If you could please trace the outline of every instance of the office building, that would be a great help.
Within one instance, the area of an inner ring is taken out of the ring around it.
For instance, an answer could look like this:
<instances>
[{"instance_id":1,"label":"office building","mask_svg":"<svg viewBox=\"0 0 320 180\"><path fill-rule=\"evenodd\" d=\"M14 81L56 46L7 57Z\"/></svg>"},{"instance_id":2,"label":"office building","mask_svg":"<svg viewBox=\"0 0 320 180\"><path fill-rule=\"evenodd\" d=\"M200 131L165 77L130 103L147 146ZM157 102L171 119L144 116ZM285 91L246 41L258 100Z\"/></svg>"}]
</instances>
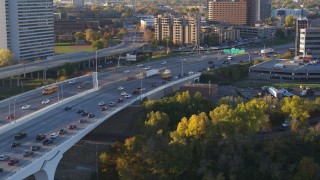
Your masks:
<instances>
[{"instance_id":1,"label":"office building","mask_svg":"<svg viewBox=\"0 0 320 180\"><path fill-rule=\"evenodd\" d=\"M272 26L261 26L257 27L247 26L235 26L235 30L236 29L240 30L240 34L241 38L254 38L265 39L272 40L276 35L276 27Z\"/></svg>"},{"instance_id":2,"label":"office building","mask_svg":"<svg viewBox=\"0 0 320 180\"><path fill-rule=\"evenodd\" d=\"M310 26L310 21L307 19L297 19L296 22L296 32L295 47L295 56L298 56L299 55L300 43L300 30L306 28Z\"/></svg>"},{"instance_id":3,"label":"office building","mask_svg":"<svg viewBox=\"0 0 320 180\"><path fill-rule=\"evenodd\" d=\"M186 17L188 16L176 17L175 17L171 15L164 15L166 16L159 15L155 18L154 22L154 26L155 32L154 34L155 40L170 41L172 41L174 45L175 44L184 45L184 44L189 45L193 45L198 46L200 42L200 34L201 14L196 14L198 15Z\"/></svg>"},{"instance_id":4,"label":"office building","mask_svg":"<svg viewBox=\"0 0 320 180\"><path fill-rule=\"evenodd\" d=\"M2 29L0 33L1 42L0 47L2 49L9 49L14 54L14 58L17 60L21 59L26 60L44 59L48 56L54 55L54 35L53 12L53 7L52 0L0 0L0 21Z\"/></svg>"},{"instance_id":5,"label":"office building","mask_svg":"<svg viewBox=\"0 0 320 180\"><path fill-rule=\"evenodd\" d=\"M255 1L257 0L214 0L209 2L209 9L208 13L209 21L239 25L245 25L254 26L256 18L255 13L256 15L256 10Z\"/></svg>"},{"instance_id":6,"label":"office building","mask_svg":"<svg viewBox=\"0 0 320 180\"><path fill-rule=\"evenodd\" d=\"M254 20L259 21L263 21L271 16L272 10L272 0L256 0L255 4L256 6L256 19Z\"/></svg>"},{"instance_id":7,"label":"office building","mask_svg":"<svg viewBox=\"0 0 320 180\"><path fill-rule=\"evenodd\" d=\"M300 37L299 53L302 54L303 57L312 55L311 56L315 59L319 59L320 57L320 27L307 27L309 28L301 29L300 30ZM304 57L303 59L305 59Z\"/></svg>"},{"instance_id":8,"label":"office building","mask_svg":"<svg viewBox=\"0 0 320 180\"><path fill-rule=\"evenodd\" d=\"M145 18L140 20L141 29L146 30L153 30L154 28L154 26L155 22L154 17L152 18Z\"/></svg>"}]
</instances>

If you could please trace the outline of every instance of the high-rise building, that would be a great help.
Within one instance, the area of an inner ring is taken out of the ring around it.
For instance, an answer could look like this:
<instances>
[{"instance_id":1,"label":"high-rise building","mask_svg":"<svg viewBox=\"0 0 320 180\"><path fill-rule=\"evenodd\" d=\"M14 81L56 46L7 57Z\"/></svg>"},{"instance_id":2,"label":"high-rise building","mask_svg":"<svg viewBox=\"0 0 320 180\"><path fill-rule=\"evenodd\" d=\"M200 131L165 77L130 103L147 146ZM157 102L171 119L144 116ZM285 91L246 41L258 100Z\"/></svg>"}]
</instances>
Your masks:
<instances>
[{"instance_id":1,"label":"high-rise building","mask_svg":"<svg viewBox=\"0 0 320 180\"><path fill-rule=\"evenodd\" d=\"M300 30L306 28L310 26L310 21L307 19L297 19L296 22L296 31L295 46L295 56L298 56L299 55L300 43Z\"/></svg>"},{"instance_id":2,"label":"high-rise building","mask_svg":"<svg viewBox=\"0 0 320 180\"><path fill-rule=\"evenodd\" d=\"M269 17L271 16L272 12L272 0L256 0L255 4L256 6L256 21L263 21Z\"/></svg>"},{"instance_id":3,"label":"high-rise building","mask_svg":"<svg viewBox=\"0 0 320 180\"><path fill-rule=\"evenodd\" d=\"M300 30L300 36L299 54L300 52L303 56L308 55L312 55L313 58L320 58L320 27L307 27L309 28L301 29Z\"/></svg>"},{"instance_id":4,"label":"high-rise building","mask_svg":"<svg viewBox=\"0 0 320 180\"><path fill-rule=\"evenodd\" d=\"M214 0L209 2L209 10L208 14L209 18L209 21L213 21L217 22L226 23L237 25L245 25L254 26L256 17L255 16L256 11L255 8L256 8L255 3L256 0Z\"/></svg>"},{"instance_id":5,"label":"high-rise building","mask_svg":"<svg viewBox=\"0 0 320 180\"><path fill-rule=\"evenodd\" d=\"M9 49L14 54L14 58L18 60L18 59L29 60L41 59L54 55L54 35L53 12L53 4L52 0L0 0L0 22L2 29L0 33L0 49Z\"/></svg>"},{"instance_id":6,"label":"high-rise building","mask_svg":"<svg viewBox=\"0 0 320 180\"><path fill-rule=\"evenodd\" d=\"M178 17L173 17L172 15L168 15L164 16L159 15L155 19L154 23L155 21L154 27L155 31L154 36L156 40L158 40L167 41L167 40L171 41L175 44L183 45L184 44L189 44L193 45L198 46L200 42L200 35L201 25L200 27L201 19L201 15L199 14L195 14L197 15L186 17L188 16Z\"/></svg>"}]
</instances>

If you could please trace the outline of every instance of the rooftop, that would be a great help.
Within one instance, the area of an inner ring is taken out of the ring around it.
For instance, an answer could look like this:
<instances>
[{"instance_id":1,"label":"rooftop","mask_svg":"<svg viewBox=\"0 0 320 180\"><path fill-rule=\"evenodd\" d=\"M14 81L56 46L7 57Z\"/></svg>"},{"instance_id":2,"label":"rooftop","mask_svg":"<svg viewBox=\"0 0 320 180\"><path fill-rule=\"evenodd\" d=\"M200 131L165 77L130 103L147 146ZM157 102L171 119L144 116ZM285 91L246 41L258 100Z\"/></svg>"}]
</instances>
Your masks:
<instances>
[{"instance_id":1,"label":"rooftop","mask_svg":"<svg viewBox=\"0 0 320 180\"><path fill-rule=\"evenodd\" d=\"M302 61L300 60L292 60L274 59L276 60L271 60L249 67L252 68L263 70L263 69L268 70L272 70L291 71L304 71L302 72L309 71L320 71L320 63L319 65L318 61L312 61L308 63L302 63ZM281 65L282 63L283 67L281 67ZM278 66L276 65L277 63L278 65Z\"/></svg>"}]
</instances>

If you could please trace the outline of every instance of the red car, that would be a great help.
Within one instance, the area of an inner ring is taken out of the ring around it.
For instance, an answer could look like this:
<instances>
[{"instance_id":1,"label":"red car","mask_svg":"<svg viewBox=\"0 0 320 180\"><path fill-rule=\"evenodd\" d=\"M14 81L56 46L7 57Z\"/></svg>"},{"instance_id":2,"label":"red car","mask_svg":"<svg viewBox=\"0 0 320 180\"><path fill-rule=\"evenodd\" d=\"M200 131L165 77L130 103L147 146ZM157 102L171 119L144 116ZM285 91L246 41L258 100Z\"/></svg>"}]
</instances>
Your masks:
<instances>
[{"instance_id":1,"label":"red car","mask_svg":"<svg viewBox=\"0 0 320 180\"><path fill-rule=\"evenodd\" d=\"M15 117L15 116L11 114L12 115L8 115L7 118L8 119L14 119Z\"/></svg>"},{"instance_id":2,"label":"red car","mask_svg":"<svg viewBox=\"0 0 320 180\"><path fill-rule=\"evenodd\" d=\"M18 159L10 159L8 162L9 167L10 166L13 166L17 164L19 161Z\"/></svg>"},{"instance_id":3,"label":"red car","mask_svg":"<svg viewBox=\"0 0 320 180\"><path fill-rule=\"evenodd\" d=\"M76 125L74 124L72 124L68 126L68 129L75 129L76 127Z\"/></svg>"},{"instance_id":4,"label":"red car","mask_svg":"<svg viewBox=\"0 0 320 180\"><path fill-rule=\"evenodd\" d=\"M118 98L117 101L119 103L123 102L123 98Z\"/></svg>"},{"instance_id":5,"label":"red car","mask_svg":"<svg viewBox=\"0 0 320 180\"><path fill-rule=\"evenodd\" d=\"M103 106L101 109L101 111L105 111L109 108L107 106Z\"/></svg>"}]
</instances>

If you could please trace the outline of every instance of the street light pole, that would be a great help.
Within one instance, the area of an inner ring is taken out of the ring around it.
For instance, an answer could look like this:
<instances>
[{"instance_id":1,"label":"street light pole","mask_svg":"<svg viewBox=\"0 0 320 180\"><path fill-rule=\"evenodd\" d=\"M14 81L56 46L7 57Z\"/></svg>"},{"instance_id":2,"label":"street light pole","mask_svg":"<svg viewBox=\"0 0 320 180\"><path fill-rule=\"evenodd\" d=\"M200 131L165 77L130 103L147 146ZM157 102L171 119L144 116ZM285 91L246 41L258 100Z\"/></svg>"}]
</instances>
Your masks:
<instances>
[{"instance_id":1,"label":"street light pole","mask_svg":"<svg viewBox=\"0 0 320 180\"><path fill-rule=\"evenodd\" d=\"M98 50L96 50L96 63L95 70L97 74L97 69L98 57L97 56Z\"/></svg>"},{"instance_id":2,"label":"street light pole","mask_svg":"<svg viewBox=\"0 0 320 180\"><path fill-rule=\"evenodd\" d=\"M16 123L16 119L15 108L15 103L17 99L16 97L14 100L14 109L13 118Z\"/></svg>"}]
</instances>

